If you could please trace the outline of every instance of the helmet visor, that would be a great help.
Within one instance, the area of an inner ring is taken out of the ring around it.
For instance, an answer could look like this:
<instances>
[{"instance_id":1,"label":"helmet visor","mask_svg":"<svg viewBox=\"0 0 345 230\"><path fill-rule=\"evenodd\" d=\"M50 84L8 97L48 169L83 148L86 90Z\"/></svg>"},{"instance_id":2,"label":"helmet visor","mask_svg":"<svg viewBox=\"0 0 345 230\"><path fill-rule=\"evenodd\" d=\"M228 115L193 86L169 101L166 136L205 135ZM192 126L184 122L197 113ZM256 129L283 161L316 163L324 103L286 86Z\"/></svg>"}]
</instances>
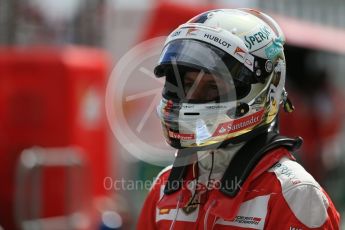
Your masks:
<instances>
[{"instance_id":1,"label":"helmet visor","mask_svg":"<svg viewBox=\"0 0 345 230\"><path fill-rule=\"evenodd\" d=\"M240 99L247 95L250 90L250 85L253 73L235 58L218 48L203 42L192 40L176 40L167 44L163 50L157 67L154 70L157 77L166 77L166 83L163 91L163 95L166 99L185 100L187 99L189 103L203 103L213 101L231 101ZM197 100L189 98L191 91L196 90L199 83L203 83L208 80L210 88L217 88L218 92L216 93L210 89L204 90L204 94L210 97L202 97ZM193 72L197 74L189 74Z\"/></svg>"}]
</instances>

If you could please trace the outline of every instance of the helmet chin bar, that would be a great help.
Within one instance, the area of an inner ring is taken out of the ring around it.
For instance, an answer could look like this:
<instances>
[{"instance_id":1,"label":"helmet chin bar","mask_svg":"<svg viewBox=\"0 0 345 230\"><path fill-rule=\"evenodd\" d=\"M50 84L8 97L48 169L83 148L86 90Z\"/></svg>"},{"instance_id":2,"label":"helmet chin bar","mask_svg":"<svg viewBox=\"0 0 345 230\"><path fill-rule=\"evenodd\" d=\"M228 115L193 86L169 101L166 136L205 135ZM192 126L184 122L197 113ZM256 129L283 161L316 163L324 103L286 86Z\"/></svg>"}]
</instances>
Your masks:
<instances>
[{"instance_id":1,"label":"helmet chin bar","mask_svg":"<svg viewBox=\"0 0 345 230\"><path fill-rule=\"evenodd\" d=\"M239 143L246 142L251 139L257 136L257 135L271 131L277 131L276 128L276 124L277 123L273 122L272 123L264 125L249 132L233 138L225 140L221 142L209 145L204 146L184 147L176 148L178 151L177 155L184 155L193 154L197 152L198 151L213 150L226 147L226 146L230 144L234 145Z\"/></svg>"},{"instance_id":2,"label":"helmet chin bar","mask_svg":"<svg viewBox=\"0 0 345 230\"><path fill-rule=\"evenodd\" d=\"M189 147L177 149L175 160L173 164L173 167L181 167L192 164L198 161L197 154L198 151L213 150L221 148L224 148L229 145L234 145L247 142L252 139L256 137L265 133L268 133L271 128L271 130L275 130L277 129L271 127L273 122L270 124L268 124L260 127L252 131L228 140L224 140L223 142L205 146Z\"/></svg>"}]
</instances>

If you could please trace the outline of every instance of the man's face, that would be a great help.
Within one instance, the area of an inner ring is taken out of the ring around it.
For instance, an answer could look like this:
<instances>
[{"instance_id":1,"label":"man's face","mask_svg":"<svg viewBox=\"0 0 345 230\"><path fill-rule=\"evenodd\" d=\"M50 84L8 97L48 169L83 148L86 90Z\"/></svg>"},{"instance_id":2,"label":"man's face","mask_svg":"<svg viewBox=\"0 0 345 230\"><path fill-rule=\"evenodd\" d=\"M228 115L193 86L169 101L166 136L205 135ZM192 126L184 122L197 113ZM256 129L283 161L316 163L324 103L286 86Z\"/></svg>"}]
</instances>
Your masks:
<instances>
[{"instance_id":1,"label":"man's face","mask_svg":"<svg viewBox=\"0 0 345 230\"><path fill-rule=\"evenodd\" d=\"M194 71L187 71L183 78L184 91L187 100L213 101L222 96L228 94L232 90L234 90L234 87L221 78L211 74L202 71L198 72Z\"/></svg>"}]
</instances>

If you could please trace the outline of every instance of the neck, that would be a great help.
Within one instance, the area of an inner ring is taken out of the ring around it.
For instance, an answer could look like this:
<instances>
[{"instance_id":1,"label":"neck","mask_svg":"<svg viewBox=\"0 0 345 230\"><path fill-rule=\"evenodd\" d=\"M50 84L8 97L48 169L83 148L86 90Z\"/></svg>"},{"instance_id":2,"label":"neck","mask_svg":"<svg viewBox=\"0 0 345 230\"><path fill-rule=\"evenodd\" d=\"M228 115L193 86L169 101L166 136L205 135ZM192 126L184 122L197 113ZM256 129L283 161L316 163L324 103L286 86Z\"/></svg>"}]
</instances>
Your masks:
<instances>
[{"instance_id":1,"label":"neck","mask_svg":"<svg viewBox=\"0 0 345 230\"><path fill-rule=\"evenodd\" d=\"M232 159L238 151L244 144L244 143L233 145L229 145L224 148L214 150L200 151L197 152L198 160L199 178L199 182L205 184L211 179L220 180Z\"/></svg>"}]
</instances>

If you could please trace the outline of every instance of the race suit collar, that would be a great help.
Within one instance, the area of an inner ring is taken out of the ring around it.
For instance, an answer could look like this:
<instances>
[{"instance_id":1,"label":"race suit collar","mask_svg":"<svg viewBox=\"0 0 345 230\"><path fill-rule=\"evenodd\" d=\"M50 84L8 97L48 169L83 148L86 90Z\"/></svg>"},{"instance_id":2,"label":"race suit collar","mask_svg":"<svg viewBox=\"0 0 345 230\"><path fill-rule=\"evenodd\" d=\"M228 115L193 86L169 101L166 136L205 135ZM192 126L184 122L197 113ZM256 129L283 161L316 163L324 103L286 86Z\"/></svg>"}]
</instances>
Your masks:
<instances>
[{"instance_id":1,"label":"race suit collar","mask_svg":"<svg viewBox=\"0 0 345 230\"><path fill-rule=\"evenodd\" d=\"M294 160L294 157L284 148L279 148L274 150L273 150L263 157L261 160L252 171L247 179L243 184L237 195L233 197L230 197L223 193L218 189L214 189L209 191L209 195L207 200L203 208L206 210L210 209L209 212L211 215L222 218L226 220L230 220L234 218L241 204L244 200L246 192L251 183L262 174L265 172L281 159L283 157L287 157ZM164 194L157 204L158 209L168 209L183 208L187 206L193 194L193 190L190 190L190 185L195 182L196 178L193 174L193 165L188 167L187 173L180 190L177 192L168 195Z\"/></svg>"}]
</instances>

